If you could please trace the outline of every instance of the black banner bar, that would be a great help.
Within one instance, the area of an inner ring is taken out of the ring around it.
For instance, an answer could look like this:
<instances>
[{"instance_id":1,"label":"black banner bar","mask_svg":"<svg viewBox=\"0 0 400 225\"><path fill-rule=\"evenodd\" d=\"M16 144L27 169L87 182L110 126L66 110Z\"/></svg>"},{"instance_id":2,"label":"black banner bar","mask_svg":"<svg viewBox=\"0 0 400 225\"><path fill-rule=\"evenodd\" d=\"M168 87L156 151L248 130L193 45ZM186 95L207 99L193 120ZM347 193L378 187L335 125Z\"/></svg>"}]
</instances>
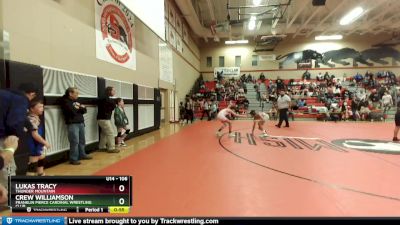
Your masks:
<instances>
[{"instance_id":1,"label":"black banner bar","mask_svg":"<svg viewBox=\"0 0 400 225\"><path fill-rule=\"evenodd\" d=\"M296 218L292 217L288 218L207 218L193 217L189 218L169 217L156 217L146 218L124 217L110 217L104 218L94 217L90 218L86 217L68 217L66 223L67 224L137 224L155 225L174 224L188 224L211 225L265 225L289 223L294 224L298 224L298 222L303 222L306 224L343 224L352 223L350 224L358 223L372 225L372 224L376 225L384 223L395 224L399 224L400 218L303 218Z\"/></svg>"},{"instance_id":2,"label":"black banner bar","mask_svg":"<svg viewBox=\"0 0 400 225\"><path fill-rule=\"evenodd\" d=\"M13 208L10 210L14 213L109 213L109 207L105 206L103 207L31 207L17 208Z\"/></svg>"},{"instance_id":3,"label":"black banner bar","mask_svg":"<svg viewBox=\"0 0 400 225\"><path fill-rule=\"evenodd\" d=\"M12 213L76 213L80 211L76 208L78 207L26 207L22 208L11 208Z\"/></svg>"}]
</instances>

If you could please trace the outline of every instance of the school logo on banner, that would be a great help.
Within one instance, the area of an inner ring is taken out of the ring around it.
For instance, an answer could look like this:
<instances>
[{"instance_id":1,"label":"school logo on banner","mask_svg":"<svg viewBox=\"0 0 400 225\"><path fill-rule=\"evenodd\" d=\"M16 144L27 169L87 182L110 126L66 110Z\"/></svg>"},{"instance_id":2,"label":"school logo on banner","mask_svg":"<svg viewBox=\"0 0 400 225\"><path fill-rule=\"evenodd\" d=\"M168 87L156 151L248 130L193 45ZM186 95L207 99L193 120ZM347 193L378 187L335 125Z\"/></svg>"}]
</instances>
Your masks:
<instances>
[{"instance_id":1,"label":"school logo on banner","mask_svg":"<svg viewBox=\"0 0 400 225\"><path fill-rule=\"evenodd\" d=\"M96 58L115 64L134 70L136 69L136 55L134 33L134 15L121 3L117 0L95 0L95 4L96 44Z\"/></svg>"},{"instance_id":2,"label":"school logo on banner","mask_svg":"<svg viewBox=\"0 0 400 225\"><path fill-rule=\"evenodd\" d=\"M235 77L239 77L240 75L240 67L215 67L214 70L214 77L217 78L219 74L220 75L224 77L229 77L227 78Z\"/></svg>"}]
</instances>

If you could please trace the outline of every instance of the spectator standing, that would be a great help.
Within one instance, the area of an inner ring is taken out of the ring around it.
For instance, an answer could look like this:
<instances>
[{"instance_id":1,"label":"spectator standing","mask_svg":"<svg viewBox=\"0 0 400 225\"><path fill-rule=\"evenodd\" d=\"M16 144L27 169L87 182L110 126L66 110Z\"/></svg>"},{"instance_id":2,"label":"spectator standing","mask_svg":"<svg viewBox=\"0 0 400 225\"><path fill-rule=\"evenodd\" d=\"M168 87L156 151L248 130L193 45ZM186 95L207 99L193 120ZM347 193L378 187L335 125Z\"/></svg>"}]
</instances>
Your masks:
<instances>
[{"instance_id":1,"label":"spectator standing","mask_svg":"<svg viewBox=\"0 0 400 225\"><path fill-rule=\"evenodd\" d=\"M14 135L19 137L23 135L27 115L27 111L29 106L29 102L34 99L39 91L35 85L31 83L25 83L21 84L18 90L0 90L0 140L10 135Z\"/></svg>"},{"instance_id":2,"label":"spectator standing","mask_svg":"<svg viewBox=\"0 0 400 225\"><path fill-rule=\"evenodd\" d=\"M115 148L115 139L114 132L111 121L111 117L113 112L116 107L115 101L111 97L115 96L115 89L112 87L106 87L106 97L102 99L98 102L98 113L97 117L98 123L101 129L100 135L99 150L107 150L108 153L119 153L119 150Z\"/></svg>"},{"instance_id":3,"label":"spectator standing","mask_svg":"<svg viewBox=\"0 0 400 225\"><path fill-rule=\"evenodd\" d=\"M379 99L383 99L382 98L385 94L387 90L388 89L384 86L382 86L378 89L378 93Z\"/></svg>"},{"instance_id":4,"label":"spectator standing","mask_svg":"<svg viewBox=\"0 0 400 225\"><path fill-rule=\"evenodd\" d=\"M210 103L208 99L205 99L203 104L202 107L202 113L201 120L203 119L204 115L207 115L208 120L210 120L210 113L209 115L210 109Z\"/></svg>"},{"instance_id":5,"label":"spectator standing","mask_svg":"<svg viewBox=\"0 0 400 225\"><path fill-rule=\"evenodd\" d=\"M360 101L358 99L354 99L351 104L351 109L353 117L353 120L357 121L360 117L359 111L360 109Z\"/></svg>"},{"instance_id":6,"label":"spectator standing","mask_svg":"<svg viewBox=\"0 0 400 225\"><path fill-rule=\"evenodd\" d=\"M27 121L27 111L29 106L29 102L36 97L40 90L32 83L22 83L17 90L0 90L0 149L5 145L5 141L8 137L13 136L21 137L25 134L24 127ZM15 176L17 168L13 156L7 166L4 166L0 173L0 184L4 187L8 187L8 175Z\"/></svg>"},{"instance_id":7,"label":"spectator standing","mask_svg":"<svg viewBox=\"0 0 400 225\"><path fill-rule=\"evenodd\" d=\"M180 114L179 120L180 124L184 124L184 122L186 118L186 112L185 108L182 101L181 103L180 101L179 110L179 116Z\"/></svg>"},{"instance_id":8,"label":"spectator standing","mask_svg":"<svg viewBox=\"0 0 400 225\"><path fill-rule=\"evenodd\" d=\"M68 133L68 138L70 146L69 158L71 165L80 165L80 159L84 160L88 160L92 158L92 157L86 154L85 149L86 144L85 137L85 128L84 119L83 115L87 113L87 110L85 106L77 101L79 96L79 90L74 87L69 87L66 91L63 97L61 98L60 103L65 122L67 127Z\"/></svg>"},{"instance_id":9,"label":"spectator standing","mask_svg":"<svg viewBox=\"0 0 400 225\"><path fill-rule=\"evenodd\" d=\"M189 119L192 124L194 120L194 105L193 100L189 97L187 97L186 100L185 106L187 119L187 123L189 123Z\"/></svg>"},{"instance_id":10,"label":"spectator standing","mask_svg":"<svg viewBox=\"0 0 400 225\"><path fill-rule=\"evenodd\" d=\"M261 96L260 95L260 88L258 84L259 83L255 83L254 88L256 92L256 97L257 101L260 101Z\"/></svg>"},{"instance_id":11,"label":"spectator standing","mask_svg":"<svg viewBox=\"0 0 400 225\"><path fill-rule=\"evenodd\" d=\"M393 101L392 97L389 93L387 90L382 98L382 105L384 109L384 114L386 114L386 112L390 110L392 105L393 105Z\"/></svg>"},{"instance_id":12,"label":"spectator standing","mask_svg":"<svg viewBox=\"0 0 400 225\"><path fill-rule=\"evenodd\" d=\"M389 74L390 84L395 85L397 84L397 80L396 76L393 72L389 72Z\"/></svg>"}]
</instances>

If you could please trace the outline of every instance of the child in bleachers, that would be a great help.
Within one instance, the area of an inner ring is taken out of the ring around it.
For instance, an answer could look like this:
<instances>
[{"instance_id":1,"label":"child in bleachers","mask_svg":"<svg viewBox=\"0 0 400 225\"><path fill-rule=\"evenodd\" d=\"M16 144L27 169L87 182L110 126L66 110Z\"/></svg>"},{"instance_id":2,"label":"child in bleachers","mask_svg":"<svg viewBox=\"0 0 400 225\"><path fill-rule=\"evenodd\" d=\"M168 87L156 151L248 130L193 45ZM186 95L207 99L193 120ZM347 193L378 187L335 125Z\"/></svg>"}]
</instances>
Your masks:
<instances>
[{"instance_id":1,"label":"child in bleachers","mask_svg":"<svg viewBox=\"0 0 400 225\"><path fill-rule=\"evenodd\" d=\"M300 108L301 108L307 105L306 101L304 100L306 99L299 99L297 103L297 107Z\"/></svg>"},{"instance_id":2,"label":"child in bleachers","mask_svg":"<svg viewBox=\"0 0 400 225\"><path fill-rule=\"evenodd\" d=\"M369 108L369 106L368 101L363 101L365 102L361 103L360 112L359 110L360 117L362 120L366 120L368 118L371 111Z\"/></svg>"},{"instance_id":3,"label":"child in bleachers","mask_svg":"<svg viewBox=\"0 0 400 225\"><path fill-rule=\"evenodd\" d=\"M27 129L29 134L28 141L28 145L30 150L30 154L27 172L26 176L45 176L44 170L45 158L45 150L51 147L49 143L42 137L44 134L44 129L41 125L40 117L43 113L44 107L43 103L39 100L33 100L30 104L28 116L28 123Z\"/></svg>"},{"instance_id":4,"label":"child in bleachers","mask_svg":"<svg viewBox=\"0 0 400 225\"><path fill-rule=\"evenodd\" d=\"M329 115L330 113L330 119L335 122L338 122L336 121L341 120L341 113L338 107L332 106L331 107Z\"/></svg>"}]
</instances>

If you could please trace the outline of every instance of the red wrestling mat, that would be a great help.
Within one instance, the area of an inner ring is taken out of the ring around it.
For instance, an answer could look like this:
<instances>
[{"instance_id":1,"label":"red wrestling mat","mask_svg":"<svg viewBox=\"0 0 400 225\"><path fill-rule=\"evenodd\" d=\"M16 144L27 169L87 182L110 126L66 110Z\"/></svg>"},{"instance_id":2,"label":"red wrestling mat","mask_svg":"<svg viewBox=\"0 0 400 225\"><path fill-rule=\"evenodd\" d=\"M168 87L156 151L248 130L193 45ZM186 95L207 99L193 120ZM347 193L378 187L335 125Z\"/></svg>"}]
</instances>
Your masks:
<instances>
[{"instance_id":1,"label":"red wrestling mat","mask_svg":"<svg viewBox=\"0 0 400 225\"><path fill-rule=\"evenodd\" d=\"M251 126L251 121L233 121L233 129L237 132L235 138L229 138L225 134L219 141L214 134L220 124L216 122L206 122L198 123L152 146L148 149L132 156L98 173L101 174L132 174L134 178L134 200L133 215L148 216L321 216L400 216L400 155L368 152L351 149L355 147L370 147L375 151L379 151L379 145L374 142L362 141L353 139L391 140L393 125L385 123L336 123L304 122L292 123L290 128L275 128L270 121L267 126L269 134L282 137L261 139L257 136L253 141L249 135ZM352 148L336 146L330 141L348 139L343 142ZM390 148L400 151L399 146L389 144Z\"/></svg>"},{"instance_id":2,"label":"red wrestling mat","mask_svg":"<svg viewBox=\"0 0 400 225\"><path fill-rule=\"evenodd\" d=\"M400 154L400 144L390 142L394 125L387 123L344 123L298 122L291 123L291 128L275 128L273 122L267 122L267 131L273 137L261 138L248 135L252 125L252 121L233 121L233 128L237 136L229 138L226 134L219 139L214 135L221 123L215 122L200 122L184 129L180 132L161 141L97 173L96 175L125 175L129 174L133 176L133 199L134 205L130 216L400 216ZM98 214L94 216L105 216Z\"/></svg>"}]
</instances>

